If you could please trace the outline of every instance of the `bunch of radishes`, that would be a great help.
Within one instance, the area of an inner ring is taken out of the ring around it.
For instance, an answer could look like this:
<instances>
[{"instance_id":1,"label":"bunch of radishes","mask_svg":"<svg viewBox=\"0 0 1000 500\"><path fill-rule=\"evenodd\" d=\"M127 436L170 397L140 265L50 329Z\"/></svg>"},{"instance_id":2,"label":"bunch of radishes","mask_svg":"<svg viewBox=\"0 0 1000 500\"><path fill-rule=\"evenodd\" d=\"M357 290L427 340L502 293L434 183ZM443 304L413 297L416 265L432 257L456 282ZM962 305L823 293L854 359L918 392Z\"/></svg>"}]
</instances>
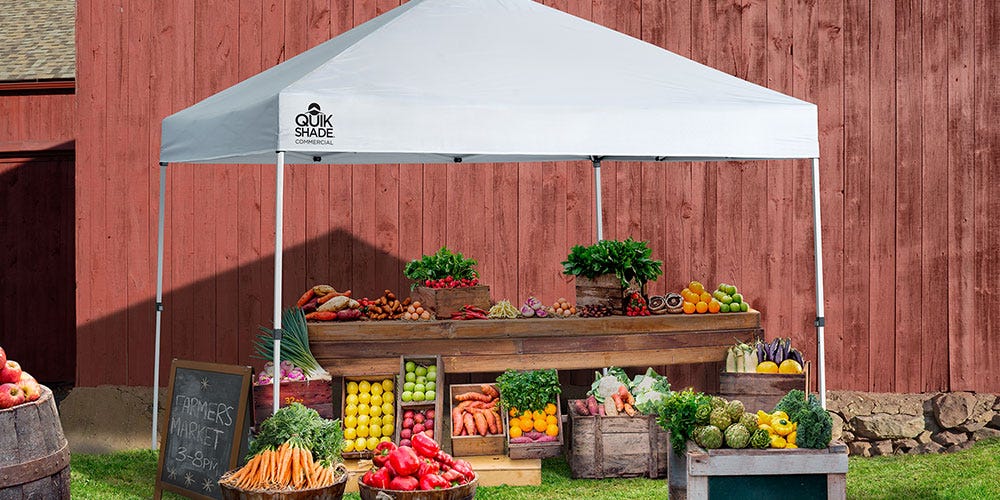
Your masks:
<instances>
[{"instance_id":1,"label":"bunch of radishes","mask_svg":"<svg viewBox=\"0 0 1000 500\"><path fill-rule=\"evenodd\" d=\"M403 419L401 423L400 438L399 446L411 446L412 435L423 433L433 439L434 437L434 425L435 411L432 409L424 410L406 410L403 414Z\"/></svg>"},{"instance_id":2,"label":"bunch of radishes","mask_svg":"<svg viewBox=\"0 0 1000 500\"><path fill-rule=\"evenodd\" d=\"M286 360L280 362L279 369L280 376L279 383L297 381L304 381L308 379L301 368L296 366L291 362ZM273 362L267 362L262 370L254 381L254 384L259 386L264 385L269 385L273 384L275 374Z\"/></svg>"},{"instance_id":3,"label":"bunch of radishes","mask_svg":"<svg viewBox=\"0 0 1000 500\"><path fill-rule=\"evenodd\" d=\"M7 409L24 403L39 400L42 391L39 383L29 374L23 371L17 362L7 359L4 349L0 346L0 409Z\"/></svg>"}]
</instances>

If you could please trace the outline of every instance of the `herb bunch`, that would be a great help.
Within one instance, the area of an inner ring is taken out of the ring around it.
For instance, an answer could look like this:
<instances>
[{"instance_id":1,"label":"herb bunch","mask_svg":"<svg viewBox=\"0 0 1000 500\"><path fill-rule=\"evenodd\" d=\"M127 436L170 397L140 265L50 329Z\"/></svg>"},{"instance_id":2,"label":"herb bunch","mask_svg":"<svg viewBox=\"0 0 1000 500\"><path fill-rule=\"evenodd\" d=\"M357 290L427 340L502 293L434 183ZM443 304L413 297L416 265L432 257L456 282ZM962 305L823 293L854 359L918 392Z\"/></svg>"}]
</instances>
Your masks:
<instances>
[{"instance_id":1,"label":"herb bunch","mask_svg":"<svg viewBox=\"0 0 1000 500\"><path fill-rule=\"evenodd\" d=\"M807 401L803 390L793 389L780 400L774 411L783 411L788 415L790 420L798 424L797 431L796 445L802 448L822 449L827 447L832 437L832 418L828 412L824 410L815 394L810 394Z\"/></svg>"},{"instance_id":2,"label":"herb bunch","mask_svg":"<svg viewBox=\"0 0 1000 500\"><path fill-rule=\"evenodd\" d=\"M675 453L683 453L685 449L685 443L691 437L691 433L698 424L695 415L698 407L710 404L712 397L689 388L682 391L671 393L661 401L658 407L657 423L664 429L670 432L670 439Z\"/></svg>"},{"instance_id":3,"label":"herb bunch","mask_svg":"<svg viewBox=\"0 0 1000 500\"><path fill-rule=\"evenodd\" d=\"M556 395L561 393L557 372L553 369L544 370L522 371L508 370L497 378L497 384L500 394L500 404L505 409L515 408L521 411L536 411L543 410L548 403L555 403Z\"/></svg>"},{"instance_id":4,"label":"herb bunch","mask_svg":"<svg viewBox=\"0 0 1000 500\"><path fill-rule=\"evenodd\" d=\"M443 279L449 276L457 280L478 278L479 274L474 268L477 264L477 260L465 258L461 253L451 251L444 246L435 253L430 255L424 255L419 259L412 260L404 267L404 276L414 281L411 289L428 280L436 280Z\"/></svg>"},{"instance_id":5,"label":"herb bunch","mask_svg":"<svg viewBox=\"0 0 1000 500\"><path fill-rule=\"evenodd\" d=\"M605 274L615 274L619 279L623 287L628 287L630 282L635 281L641 286L662 275L662 261L651 259L651 250L646 241L636 241L629 238L623 241L611 240L603 240L591 246L575 245L571 250L566 261L562 262L564 274L592 278Z\"/></svg>"}]
</instances>

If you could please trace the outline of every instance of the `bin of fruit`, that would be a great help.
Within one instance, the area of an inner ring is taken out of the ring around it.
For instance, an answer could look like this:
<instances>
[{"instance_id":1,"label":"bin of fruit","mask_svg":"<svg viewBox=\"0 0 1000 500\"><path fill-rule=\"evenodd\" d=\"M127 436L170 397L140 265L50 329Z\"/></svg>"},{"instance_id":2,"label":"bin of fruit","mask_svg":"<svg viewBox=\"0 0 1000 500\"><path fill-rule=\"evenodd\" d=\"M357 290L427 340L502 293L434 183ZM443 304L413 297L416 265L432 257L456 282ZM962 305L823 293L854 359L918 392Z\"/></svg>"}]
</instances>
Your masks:
<instances>
[{"instance_id":1,"label":"bin of fruit","mask_svg":"<svg viewBox=\"0 0 1000 500\"><path fill-rule=\"evenodd\" d=\"M401 413L408 410L413 411L409 418L413 419L409 426L412 433L415 426L419 423L423 429L432 431L430 436L438 440L441 430L441 426L436 417L441 414L443 406L443 399L441 394L444 381L443 363L438 355L406 355L400 357L400 388L397 398L397 404ZM405 417L398 420L397 431L401 431L406 428L403 424L407 423ZM419 418L427 419L432 420L429 426L426 422L416 422ZM397 433L398 439L404 439L401 435Z\"/></svg>"},{"instance_id":2,"label":"bin of fruit","mask_svg":"<svg viewBox=\"0 0 1000 500\"><path fill-rule=\"evenodd\" d=\"M467 461L455 458L441 450L437 442L422 433L414 437L412 446L396 446L390 443L380 447L380 452L374 456L372 469L366 472L358 482L359 493L362 500L383 500L387 499L408 500L466 500L474 497L478 481L477 475Z\"/></svg>"},{"instance_id":3,"label":"bin of fruit","mask_svg":"<svg viewBox=\"0 0 1000 500\"><path fill-rule=\"evenodd\" d=\"M342 416L344 431L344 443L343 458L354 459L370 458L380 442L390 442L394 440L396 419L395 384L393 375L378 375L365 377L344 377L342 390L343 398Z\"/></svg>"},{"instance_id":4,"label":"bin of fruit","mask_svg":"<svg viewBox=\"0 0 1000 500\"><path fill-rule=\"evenodd\" d=\"M561 390L556 369L543 370L521 371L507 370L496 381L505 418L505 433L508 437L508 453L511 459L545 458L559 456L562 452L563 434L559 395Z\"/></svg>"}]
</instances>

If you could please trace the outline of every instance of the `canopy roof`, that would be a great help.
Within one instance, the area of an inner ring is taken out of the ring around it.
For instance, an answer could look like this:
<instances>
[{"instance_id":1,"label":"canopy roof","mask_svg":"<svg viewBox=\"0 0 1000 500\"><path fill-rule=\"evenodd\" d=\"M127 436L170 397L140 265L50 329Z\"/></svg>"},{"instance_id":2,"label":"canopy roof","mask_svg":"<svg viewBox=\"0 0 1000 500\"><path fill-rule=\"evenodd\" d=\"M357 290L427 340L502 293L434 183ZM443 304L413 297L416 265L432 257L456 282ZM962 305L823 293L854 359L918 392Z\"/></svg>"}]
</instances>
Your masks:
<instances>
[{"instance_id":1,"label":"canopy roof","mask_svg":"<svg viewBox=\"0 0 1000 500\"><path fill-rule=\"evenodd\" d=\"M275 151L285 151L287 163L328 163L351 164L467 162L550 161L591 158L647 160L818 158L817 106L742 80L620 33L529 0L414 0L163 120L161 161L172 163L275 163Z\"/></svg>"}]
</instances>

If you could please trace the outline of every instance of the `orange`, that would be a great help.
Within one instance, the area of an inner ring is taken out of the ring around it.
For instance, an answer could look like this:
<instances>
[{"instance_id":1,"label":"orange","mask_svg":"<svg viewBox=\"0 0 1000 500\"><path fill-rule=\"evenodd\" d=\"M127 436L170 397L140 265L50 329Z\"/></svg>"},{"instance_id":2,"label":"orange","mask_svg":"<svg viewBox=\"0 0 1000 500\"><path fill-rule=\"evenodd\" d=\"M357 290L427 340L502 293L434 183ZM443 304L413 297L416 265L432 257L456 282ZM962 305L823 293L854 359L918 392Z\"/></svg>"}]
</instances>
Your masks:
<instances>
[{"instance_id":1,"label":"orange","mask_svg":"<svg viewBox=\"0 0 1000 500\"><path fill-rule=\"evenodd\" d=\"M546 413L545 412L540 410L536 410L536 411L532 413L532 418L535 420L542 419L543 421L546 415Z\"/></svg>"},{"instance_id":2,"label":"orange","mask_svg":"<svg viewBox=\"0 0 1000 500\"><path fill-rule=\"evenodd\" d=\"M530 411L526 410L522 413L521 418L522 420L526 419L531 420L532 418L532 414Z\"/></svg>"},{"instance_id":3,"label":"orange","mask_svg":"<svg viewBox=\"0 0 1000 500\"><path fill-rule=\"evenodd\" d=\"M803 371L802 367L796 360L792 359L786 359L779 365L778 369L778 373L785 374L801 374Z\"/></svg>"},{"instance_id":4,"label":"orange","mask_svg":"<svg viewBox=\"0 0 1000 500\"><path fill-rule=\"evenodd\" d=\"M696 304L696 310L698 314L704 313L708 311L708 303L704 301L701 301Z\"/></svg>"},{"instance_id":5,"label":"orange","mask_svg":"<svg viewBox=\"0 0 1000 500\"><path fill-rule=\"evenodd\" d=\"M517 409L515 408L511 408L509 412L509 416L512 417L517 417L519 413Z\"/></svg>"},{"instance_id":6,"label":"orange","mask_svg":"<svg viewBox=\"0 0 1000 500\"><path fill-rule=\"evenodd\" d=\"M509 436L512 438L522 437L523 432L520 428L515 426L512 424L509 431Z\"/></svg>"},{"instance_id":7,"label":"orange","mask_svg":"<svg viewBox=\"0 0 1000 500\"><path fill-rule=\"evenodd\" d=\"M692 293L690 289L686 287L680 292L681 296L686 298L688 294Z\"/></svg>"},{"instance_id":8,"label":"orange","mask_svg":"<svg viewBox=\"0 0 1000 500\"><path fill-rule=\"evenodd\" d=\"M721 304L717 301L713 299L712 301L708 303L708 312L712 313L716 313L720 312Z\"/></svg>"},{"instance_id":9,"label":"orange","mask_svg":"<svg viewBox=\"0 0 1000 500\"><path fill-rule=\"evenodd\" d=\"M529 419L521 419L519 423L519 426L522 431L526 432L531 431L534 427L533 421Z\"/></svg>"},{"instance_id":10,"label":"orange","mask_svg":"<svg viewBox=\"0 0 1000 500\"><path fill-rule=\"evenodd\" d=\"M696 309L696 307L695 303L688 301L684 301L682 306L684 314L691 314L695 313Z\"/></svg>"},{"instance_id":11,"label":"orange","mask_svg":"<svg viewBox=\"0 0 1000 500\"><path fill-rule=\"evenodd\" d=\"M757 373L778 373L779 368L778 368L777 364L772 361L765 361L758 364L756 370Z\"/></svg>"},{"instance_id":12,"label":"orange","mask_svg":"<svg viewBox=\"0 0 1000 500\"><path fill-rule=\"evenodd\" d=\"M514 417L509 420L508 424L511 429L518 428L520 427L520 420L518 417Z\"/></svg>"},{"instance_id":13,"label":"orange","mask_svg":"<svg viewBox=\"0 0 1000 500\"><path fill-rule=\"evenodd\" d=\"M555 424L557 423L557 419L555 415L548 415L546 418L546 423L550 425Z\"/></svg>"},{"instance_id":14,"label":"orange","mask_svg":"<svg viewBox=\"0 0 1000 500\"><path fill-rule=\"evenodd\" d=\"M706 304L712 300L713 300L713 298L711 294L706 291L702 291L704 292L701 292L699 297L701 302L706 302Z\"/></svg>"},{"instance_id":15,"label":"orange","mask_svg":"<svg viewBox=\"0 0 1000 500\"><path fill-rule=\"evenodd\" d=\"M556 405L552 403L548 403L545 407L543 412L547 415L554 415L557 413L557 409Z\"/></svg>"},{"instance_id":16,"label":"orange","mask_svg":"<svg viewBox=\"0 0 1000 500\"><path fill-rule=\"evenodd\" d=\"M549 436L557 436L559 432L559 427L555 424L549 424L545 430L545 434Z\"/></svg>"},{"instance_id":17,"label":"orange","mask_svg":"<svg viewBox=\"0 0 1000 500\"><path fill-rule=\"evenodd\" d=\"M544 432L548 426L547 421L543 418L533 421L533 429L539 432Z\"/></svg>"},{"instance_id":18,"label":"orange","mask_svg":"<svg viewBox=\"0 0 1000 500\"><path fill-rule=\"evenodd\" d=\"M691 291L697 294L702 294L705 290L703 284L697 281L691 281L688 287Z\"/></svg>"}]
</instances>

